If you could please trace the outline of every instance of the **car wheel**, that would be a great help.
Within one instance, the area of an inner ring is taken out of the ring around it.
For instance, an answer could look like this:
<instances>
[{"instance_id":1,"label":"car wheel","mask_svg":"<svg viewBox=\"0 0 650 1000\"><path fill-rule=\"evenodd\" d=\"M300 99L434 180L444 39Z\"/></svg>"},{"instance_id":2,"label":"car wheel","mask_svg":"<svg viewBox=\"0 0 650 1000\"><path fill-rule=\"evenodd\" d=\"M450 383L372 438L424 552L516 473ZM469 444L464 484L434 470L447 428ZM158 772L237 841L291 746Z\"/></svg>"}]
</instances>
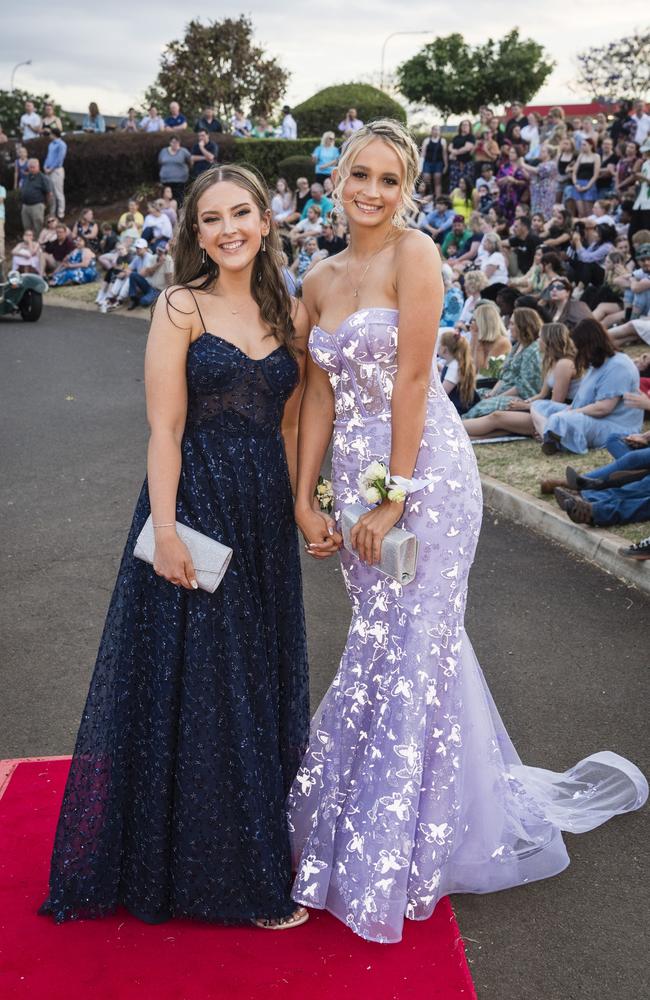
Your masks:
<instances>
[{"instance_id":1,"label":"car wheel","mask_svg":"<svg viewBox=\"0 0 650 1000\"><path fill-rule=\"evenodd\" d=\"M43 297L41 293L33 290L27 290L23 296L18 306L23 320L29 322L33 322L38 320L41 314L43 306Z\"/></svg>"}]
</instances>

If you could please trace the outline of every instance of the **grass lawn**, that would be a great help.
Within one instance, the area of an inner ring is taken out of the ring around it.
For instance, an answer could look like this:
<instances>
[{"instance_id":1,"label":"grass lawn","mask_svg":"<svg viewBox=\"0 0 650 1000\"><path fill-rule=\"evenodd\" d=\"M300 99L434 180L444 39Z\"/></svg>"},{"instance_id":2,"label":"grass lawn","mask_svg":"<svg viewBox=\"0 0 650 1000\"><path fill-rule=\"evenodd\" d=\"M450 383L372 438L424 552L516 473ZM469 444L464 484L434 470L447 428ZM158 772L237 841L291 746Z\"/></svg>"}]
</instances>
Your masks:
<instances>
[{"instance_id":1,"label":"grass lawn","mask_svg":"<svg viewBox=\"0 0 650 1000\"><path fill-rule=\"evenodd\" d=\"M67 285L55 288L50 288L44 299L45 303L59 299L63 299L72 302L88 304L93 304L101 286L100 282L95 281L81 285Z\"/></svg>"},{"instance_id":2,"label":"grass lawn","mask_svg":"<svg viewBox=\"0 0 650 1000\"><path fill-rule=\"evenodd\" d=\"M580 471L586 472L612 461L612 457L604 450L593 450L586 455L575 455L567 453L551 456L544 455L538 442L522 440L514 442L491 445L486 444L476 445L475 450L480 471L508 485L515 487L539 500L547 501L559 511L553 496L543 496L540 492L540 481L544 479L563 479L566 465L570 465ZM650 522L639 522L631 524L606 529L628 541L638 542L650 534Z\"/></svg>"}]
</instances>

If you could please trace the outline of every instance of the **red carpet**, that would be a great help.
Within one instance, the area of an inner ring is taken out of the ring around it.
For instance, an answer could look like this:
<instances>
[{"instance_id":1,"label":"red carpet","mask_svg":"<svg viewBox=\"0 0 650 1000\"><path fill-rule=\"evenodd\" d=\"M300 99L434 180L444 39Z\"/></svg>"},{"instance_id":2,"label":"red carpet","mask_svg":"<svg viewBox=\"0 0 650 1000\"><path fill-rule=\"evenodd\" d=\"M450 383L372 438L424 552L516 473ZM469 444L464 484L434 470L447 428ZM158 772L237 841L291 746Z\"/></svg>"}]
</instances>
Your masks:
<instances>
[{"instance_id":1,"label":"red carpet","mask_svg":"<svg viewBox=\"0 0 650 1000\"><path fill-rule=\"evenodd\" d=\"M476 996L466 962L462 940L448 899L442 899L430 921L406 922L404 938L400 944L380 945L363 941L328 914L312 911L310 922L298 929L275 933L249 928L226 928L179 920L156 926L144 925L123 911L107 919L54 925L51 919L35 915L45 895L52 840L69 762L59 759L0 765L0 795L4 777L6 786L0 802L0 995L3 1000L186 1000L331 1000L348 997L362 1000L474 1000Z\"/></svg>"}]
</instances>

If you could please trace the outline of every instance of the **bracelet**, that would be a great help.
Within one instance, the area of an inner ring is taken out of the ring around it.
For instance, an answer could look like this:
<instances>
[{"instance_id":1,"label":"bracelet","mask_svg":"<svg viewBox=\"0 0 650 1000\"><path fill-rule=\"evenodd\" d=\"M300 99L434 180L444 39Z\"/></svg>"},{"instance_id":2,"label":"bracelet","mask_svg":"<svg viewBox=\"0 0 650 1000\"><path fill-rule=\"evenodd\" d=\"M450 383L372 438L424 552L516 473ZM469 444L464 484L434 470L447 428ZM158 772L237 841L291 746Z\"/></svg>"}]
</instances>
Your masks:
<instances>
[{"instance_id":1,"label":"bracelet","mask_svg":"<svg viewBox=\"0 0 650 1000\"><path fill-rule=\"evenodd\" d=\"M166 527L171 526L175 526L175 522L168 522L170 523L153 524L154 529Z\"/></svg>"}]
</instances>

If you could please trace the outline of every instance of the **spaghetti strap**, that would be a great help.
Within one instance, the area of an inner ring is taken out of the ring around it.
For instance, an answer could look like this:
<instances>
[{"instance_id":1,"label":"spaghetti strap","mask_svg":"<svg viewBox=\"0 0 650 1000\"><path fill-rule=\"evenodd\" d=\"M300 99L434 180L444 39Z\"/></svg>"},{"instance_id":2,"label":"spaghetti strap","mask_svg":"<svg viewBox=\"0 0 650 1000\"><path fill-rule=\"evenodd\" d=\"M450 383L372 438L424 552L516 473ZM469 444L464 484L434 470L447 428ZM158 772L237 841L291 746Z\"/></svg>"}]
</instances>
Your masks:
<instances>
[{"instance_id":1,"label":"spaghetti strap","mask_svg":"<svg viewBox=\"0 0 650 1000\"><path fill-rule=\"evenodd\" d=\"M197 312L203 327L203 333L206 333L207 331L203 317L196 297L192 289L188 286L186 286L190 292L194 300Z\"/></svg>"}]
</instances>

